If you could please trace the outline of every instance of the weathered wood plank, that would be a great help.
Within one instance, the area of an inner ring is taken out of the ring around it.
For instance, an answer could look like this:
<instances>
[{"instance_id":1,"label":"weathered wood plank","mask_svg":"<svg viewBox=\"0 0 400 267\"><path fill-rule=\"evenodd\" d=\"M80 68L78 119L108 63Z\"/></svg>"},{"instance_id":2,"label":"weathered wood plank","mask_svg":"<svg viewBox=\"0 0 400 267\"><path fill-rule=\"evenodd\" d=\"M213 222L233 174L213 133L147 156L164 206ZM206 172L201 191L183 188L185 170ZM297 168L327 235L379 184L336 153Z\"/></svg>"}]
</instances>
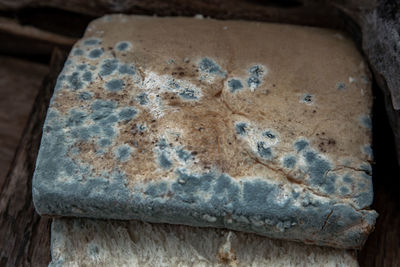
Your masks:
<instances>
[{"instance_id":1,"label":"weathered wood plank","mask_svg":"<svg viewBox=\"0 0 400 267\"><path fill-rule=\"evenodd\" d=\"M0 102L0 186L2 181L7 173L27 121L35 98L39 90L42 81L48 71L48 67L44 65L9 57L0 56L0 89L1 93Z\"/></svg>"},{"instance_id":2,"label":"weathered wood plank","mask_svg":"<svg viewBox=\"0 0 400 267\"><path fill-rule=\"evenodd\" d=\"M360 252L358 259L360 266L364 267L385 266L400 266L400 187L396 185L395 181L399 179L400 169L397 163L396 156L396 149L393 135L390 127L385 108L388 104L383 103L388 100L386 95L380 89L375 87L374 94L375 95L373 125L374 125L373 138L373 143L375 162L373 167L374 177L374 202L372 206L379 214L375 227L375 231L371 234L363 248Z\"/></svg>"},{"instance_id":3,"label":"weathered wood plank","mask_svg":"<svg viewBox=\"0 0 400 267\"><path fill-rule=\"evenodd\" d=\"M21 24L16 20L3 17L0 17L0 41L0 53L20 57L30 58L36 61L44 62L47 65L54 47L57 47L68 51L76 40L76 39L47 31L36 27ZM51 20L46 23L52 24Z\"/></svg>"},{"instance_id":4,"label":"weathered wood plank","mask_svg":"<svg viewBox=\"0 0 400 267\"><path fill-rule=\"evenodd\" d=\"M50 224L51 220L39 216L35 211L32 200L31 181L41 137L42 127L44 121L47 108L55 83L56 79L65 59L65 54L55 49L50 67L51 71L46 78L38 95L35 100L31 114L16 152L10 171L3 182L0 186L0 258L0 266L46 266L50 260Z\"/></svg>"}]
</instances>

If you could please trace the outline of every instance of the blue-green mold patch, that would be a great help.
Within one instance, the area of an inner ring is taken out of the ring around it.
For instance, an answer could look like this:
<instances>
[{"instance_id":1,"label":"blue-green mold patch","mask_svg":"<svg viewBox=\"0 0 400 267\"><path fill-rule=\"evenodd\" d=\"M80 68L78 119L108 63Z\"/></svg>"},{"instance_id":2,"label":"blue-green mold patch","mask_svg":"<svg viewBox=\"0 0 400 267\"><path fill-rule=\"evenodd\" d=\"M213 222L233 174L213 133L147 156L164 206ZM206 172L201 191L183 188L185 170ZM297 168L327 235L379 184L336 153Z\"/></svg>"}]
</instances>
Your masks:
<instances>
[{"instance_id":1,"label":"blue-green mold patch","mask_svg":"<svg viewBox=\"0 0 400 267\"><path fill-rule=\"evenodd\" d=\"M262 136L264 136L270 139L274 139L276 138L276 134L269 130L268 130L264 132L263 131Z\"/></svg>"},{"instance_id":2,"label":"blue-green mold patch","mask_svg":"<svg viewBox=\"0 0 400 267\"><path fill-rule=\"evenodd\" d=\"M179 148L176 152L178 156L181 160L185 161L185 162L191 158L192 156L190 152L185 150L181 148L180 150Z\"/></svg>"},{"instance_id":3,"label":"blue-green mold patch","mask_svg":"<svg viewBox=\"0 0 400 267\"><path fill-rule=\"evenodd\" d=\"M134 66L126 64L123 64L119 66L118 70L120 74L126 74L133 75L135 74L135 70Z\"/></svg>"},{"instance_id":4,"label":"blue-green mold patch","mask_svg":"<svg viewBox=\"0 0 400 267\"><path fill-rule=\"evenodd\" d=\"M242 83L240 79L237 79L233 78L228 81L228 85L230 89L231 92L233 93L244 88Z\"/></svg>"},{"instance_id":5,"label":"blue-green mold patch","mask_svg":"<svg viewBox=\"0 0 400 267\"><path fill-rule=\"evenodd\" d=\"M345 186L341 186L339 190L342 196L349 194L350 192L349 188Z\"/></svg>"},{"instance_id":6,"label":"blue-green mold patch","mask_svg":"<svg viewBox=\"0 0 400 267\"><path fill-rule=\"evenodd\" d=\"M112 143L110 139L102 138L104 139L100 139L98 143L100 147L106 147L111 145L111 143Z\"/></svg>"},{"instance_id":7,"label":"blue-green mold patch","mask_svg":"<svg viewBox=\"0 0 400 267\"><path fill-rule=\"evenodd\" d=\"M112 74L118 67L118 60L116 59L108 59L104 60L100 68L101 68L100 72L98 73L102 76L106 76Z\"/></svg>"},{"instance_id":8,"label":"blue-green mold patch","mask_svg":"<svg viewBox=\"0 0 400 267\"><path fill-rule=\"evenodd\" d=\"M77 66L77 70L82 71L86 69L87 68L87 64L81 64Z\"/></svg>"},{"instance_id":9,"label":"blue-green mold patch","mask_svg":"<svg viewBox=\"0 0 400 267\"><path fill-rule=\"evenodd\" d=\"M96 48L94 49L90 51L89 50L88 57L94 59L98 58L103 55L104 51L103 50L99 48Z\"/></svg>"},{"instance_id":10,"label":"blue-green mold patch","mask_svg":"<svg viewBox=\"0 0 400 267\"><path fill-rule=\"evenodd\" d=\"M342 178L343 182L347 183L348 184L352 184L353 182L353 180L350 174L345 174Z\"/></svg>"},{"instance_id":11,"label":"blue-green mold patch","mask_svg":"<svg viewBox=\"0 0 400 267\"><path fill-rule=\"evenodd\" d=\"M327 160L323 158L315 152L310 150L306 150L308 151L304 151L304 155L307 165L307 171L310 176L310 183L315 186L322 187L326 193L332 194L335 189L335 185L336 175L328 172L332 170L331 163Z\"/></svg>"},{"instance_id":12,"label":"blue-green mold patch","mask_svg":"<svg viewBox=\"0 0 400 267\"><path fill-rule=\"evenodd\" d=\"M165 152L162 152L159 156L159 162L160 166L164 169L168 169L172 167L172 163L170 159L168 157Z\"/></svg>"},{"instance_id":13,"label":"blue-green mold patch","mask_svg":"<svg viewBox=\"0 0 400 267\"><path fill-rule=\"evenodd\" d=\"M297 141L294 144L294 146L297 152L301 152L302 151L309 146L309 142L306 140L301 139Z\"/></svg>"},{"instance_id":14,"label":"blue-green mold patch","mask_svg":"<svg viewBox=\"0 0 400 267\"><path fill-rule=\"evenodd\" d=\"M261 79L264 73L265 72L263 67L259 65L253 65L249 70L250 77L247 79L247 83L248 87L253 88L253 89L259 87L259 86L261 83Z\"/></svg>"},{"instance_id":15,"label":"blue-green mold patch","mask_svg":"<svg viewBox=\"0 0 400 267\"><path fill-rule=\"evenodd\" d=\"M74 54L72 55L79 56L80 56L84 54L84 51L81 49L78 48L74 49L72 53Z\"/></svg>"},{"instance_id":16,"label":"blue-green mold patch","mask_svg":"<svg viewBox=\"0 0 400 267\"><path fill-rule=\"evenodd\" d=\"M138 101L140 105L145 105L149 103L148 95L146 93L142 93L138 95L137 98Z\"/></svg>"},{"instance_id":17,"label":"blue-green mold patch","mask_svg":"<svg viewBox=\"0 0 400 267\"><path fill-rule=\"evenodd\" d=\"M163 150L167 148L168 146L168 144L167 144L165 139L163 138L161 138L157 144L157 147L161 150Z\"/></svg>"},{"instance_id":18,"label":"blue-green mold patch","mask_svg":"<svg viewBox=\"0 0 400 267\"><path fill-rule=\"evenodd\" d=\"M196 95L196 90L194 89L186 88L182 90L179 94L180 97L186 100L195 100L199 98Z\"/></svg>"},{"instance_id":19,"label":"blue-green mold patch","mask_svg":"<svg viewBox=\"0 0 400 267\"><path fill-rule=\"evenodd\" d=\"M235 125L235 129L236 133L240 135L244 135L246 134L246 130L248 126L247 123L241 122L240 123L236 123Z\"/></svg>"},{"instance_id":20,"label":"blue-green mold patch","mask_svg":"<svg viewBox=\"0 0 400 267\"><path fill-rule=\"evenodd\" d=\"M69 113L69 115L66 126L69 127L78 126L82 125L85 120L87 116L86 112L82 111L83 110L72 109Z\"/></svg>"},{"instance_id":21,"label":"blue-green mold patch","mask_svg":"<svg viewBox=\"0 0 400 267\"><path fill-rule=\"evenodd\" d=\"M369 145L365 145L363 146L362 147L362 152L367 155L370 159L373 159L373 151L371 146Z\"/></svg>"},{"instance_id":22,"label":"blue-green mold patch","mask_svg":"<svg viewBox=\"0 0 400 267\"><path fill-rule=\"evenodd\" d=\"M336 82L336 87L338 90L343 91L347 88L346 84L343 82L338 82L337 84Z\"/></svg>"},{"instance_id":23,"label":"blue-green mold patch","mask_svg":"<svg viewBox=\"0 0 400 267\"><path fill-rule=\"evenodd\" d=\"M105 83L105 85L106 89L112 92L121 91L124 87L124 81L121 79L113 79Z\"/></svg>"},{"instance_id":24,"label":"blue-green mold patch","mask_svg":"<svg viewBox=\"0 0 400 267\"><path fill-rule=\"evenodd\" d=\"M367 129L372 129L372 121L370 116L368 115L363 115L360 117L360 121L361 125L362 126Z\"/></svg>"},{"instance_id":25,"label":"blue-green mold patch","mask_svg":"<svg viewBox=\"0 0 400 267\"><path fill-rule=\"evenodd\" d=\"M82 79L87 82L91 82L92 80L92 73L93 72L87 71L82 75Z\"/></svg>"},{"instance_id":26,"label":"blue-green mold patch","mask_svg":"<svg viewBox=\"0 0 400 267\"><path fill-rule=\"evenodd\" d=\"M78 90L83 88L84 84L81 77L80 76L79 72L73 72L72 74L66 77L66 79L69 85L69 89L70 88L73 90Z\"/></svg>"},{"instance_id":27,"label":"blue-green mold patch","mask_svg":"<svg viewBox=\"0 0 400 267\"><path fill-rule=\"evenodd\" d=\"M264 141L259 141L257 144L257 151L259 155L263 158L270 160L273 158L272 149L272 148L267 146Z\"/></svg>"},{"instance_id":28,"label":"blue-green mold patch","mask_svg":"<svg viewBox=\"0 0 400 267\"><path fill-rule=\"evenodd\" d=\"M313 103L314 99L313 95L309 94L304 94L301 99L301 102L308 104L309 104Z\"/></svg>"},{"instance_id":29,"label":"blue-green mold patch","mask_svg":"<svg viewBox=\"0 0 400 267\"><path fill-rule=\"evenodd\" d=\"M361 164L359 168L363 171L368 175L370 175L368 176L372 175L372 168L370 164L368 163L364 163L362 164Z\"/></svg>"},{"instance_id":30,"label":"blue-green mold patch","mask_svg":"<svg viewBox=\"0 0 400 267\"><path fill-rule=\"evenodd\" d=\"M128 161L130 157L132 152L132 148L129 145L125 144L119 146L114 149L114 154L117 159L122 162L126 162Z\"/></svg>"},{"instance_id":31,"label":"blue-green mold patch","mask_svg":"<svg viewBox=\"0 0 400 267\"><path fill-rule=\"evenodd\" d=\"M283 163L284 167L287 168L291 169L295 167L297 160L296 156L286 156L285 158L284 156Z\"/></svg>"},{"instance_id":32,"label":"blue-green mold patch","mask_svg":"<svg viewBox=\"0 0 400 267\"><path fill-rule=\"evenodd\" d=\"M83 44L87 46L92 46L97 45L101 43L100 39L96 38L92 38L84 40Z\"/></svg>"},{"instance_id":33,"label":"blue-green mold patch","mask_svg":"<svg viewBox=\"0 0 400 267\"><path fill-rule=\"evenodd\" d=\"M96 100L92 103L91 108L92 112L91 117L94 121L103 119L110 115L117 106L117 104L115 101L107 100Z\"/></svg>"},{"instance_id":34,"label":"blue-green mold patch","mask_svg":"<svg viewBox=\"0 0 400 267\"><path fill-rule=\"evenodd\" d=\"M138 111L133 107L124 107L119 113L119 118L124 121L129 121L131 120L137 115Z\"/></svg>"},{"instance_id":35,"label":"blue-green mold patch","mask_svg":"<svg viewBox=\"0 0 400 267\"><path fill-rule=\"evenodd\" d=\"M211 59L209 58L202 58L200 62L199 61L199 66L200 70L207 73L212 74L218 75L224 77L226 76L226 72L222 70L220 66Z\"/></svg>"},{"instance_id":36,"label":"blue-green mold patch","mask_svg":"<svg viewBox=\"0 0 400 267\"><path fill-rule=\"evenodd\" d=\"M115 47L117 49L115 50L122 51L127 51L131 46L132 48L132 44L130 42L126 41L122 41L118 43L117 43Z\"/></svg>"}]
</instances>

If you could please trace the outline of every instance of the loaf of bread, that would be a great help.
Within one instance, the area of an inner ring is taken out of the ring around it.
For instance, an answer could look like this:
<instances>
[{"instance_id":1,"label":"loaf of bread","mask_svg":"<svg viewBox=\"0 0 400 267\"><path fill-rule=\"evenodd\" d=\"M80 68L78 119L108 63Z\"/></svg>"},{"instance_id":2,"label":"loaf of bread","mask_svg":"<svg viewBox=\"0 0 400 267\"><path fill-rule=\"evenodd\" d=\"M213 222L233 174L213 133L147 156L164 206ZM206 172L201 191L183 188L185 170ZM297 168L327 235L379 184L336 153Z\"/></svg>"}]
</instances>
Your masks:
<instances>
[{"instance_id":1,"label":"loaf of bread","mask_svg":"<svg viewBox=\"0 0 400 267\"><path fill-rule=\"evenodd\" d=\"M83 38L75 44L56 85L43 130L43 136L33 181L33 198L37 210L41 215L72 216L129 220L134 219L150 222L221 228L255 233L273 238L300 241L304 243L345 248L360 248L373 228L377 213L369 208L373 198L370 163L372 159L370 115L372 100L368 71L361 56L352 42L342 34L329 29L252 22L186 18L166 18L114 15L97 19L89 25Z\"/></svg>"}]
</instances>

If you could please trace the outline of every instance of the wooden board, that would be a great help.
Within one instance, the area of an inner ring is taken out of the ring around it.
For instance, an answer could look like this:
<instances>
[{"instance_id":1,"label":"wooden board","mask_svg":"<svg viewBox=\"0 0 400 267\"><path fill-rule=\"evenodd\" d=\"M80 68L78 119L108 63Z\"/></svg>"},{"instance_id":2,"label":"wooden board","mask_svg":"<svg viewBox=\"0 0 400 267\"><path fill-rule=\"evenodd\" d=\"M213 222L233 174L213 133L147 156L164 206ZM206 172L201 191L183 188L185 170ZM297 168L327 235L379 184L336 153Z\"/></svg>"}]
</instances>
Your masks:
<instances>
[{"instance_id":1,"label":"wooden board","mask_svg":"<svg viewBox=\"0 0 400 267\"><path fill-rule=\"evenodd\" d=\"M58 74L65 59L65 55L62 52L54 51L50 68L52 70L46 78L40 91L36 98L27 124L17 150L9 172L0 185L0 256L0 266L46 266L50 260L50 224L51 220L41 217L36 213L32 202L31 179L35 164L36 158L41 136L41 131L47 108L55 83Z\"/></svg>"},{"instance_id":2,"label":"wooden board","mask_svg":"<svg viewBox=\"0 0 400 267\"><path fill-rule=\"evenodd\" d=\"M13 157L33 105L34 100L39 90L42 81L48 71L48 66L9 57L0 56L0 86L1 90L0 105L0 186L8 171Z\"/></svg>"}]
</instances>

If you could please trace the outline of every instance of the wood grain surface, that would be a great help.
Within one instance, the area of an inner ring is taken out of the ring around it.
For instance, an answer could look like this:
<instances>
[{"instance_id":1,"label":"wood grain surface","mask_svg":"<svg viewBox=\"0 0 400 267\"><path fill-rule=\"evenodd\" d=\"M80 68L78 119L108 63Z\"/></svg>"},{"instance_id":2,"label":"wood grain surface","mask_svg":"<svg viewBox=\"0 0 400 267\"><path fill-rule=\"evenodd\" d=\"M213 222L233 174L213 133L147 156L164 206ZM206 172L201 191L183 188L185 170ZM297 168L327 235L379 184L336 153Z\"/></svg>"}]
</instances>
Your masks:
<instances>
[{"instance_id":1,"label":"wood grain surface","mask_svg":"<svg viewBox=\"0 0 400 267\"><path fill-rule=\"evenodd\" d=\"M1 180L0 189L0 266L47 266L50 260L50 248L49 250L51 220L47 218L41 217L36 213L32 201L31 184L31 180L35 165L36 157L40 142L42 127L44 121L47 108L54 86L56 79L65 59L65 54L56 50L53 54L52 61L50 65L51 71L46 78L36 98L23 134L10 168L9 172L5 178Z\"/></svg>"},{"instance_id":2,"label":"wood grain surface","mask_svg":"<svg viewBox=\"0 0 400 267\"><path fill-rule=\"evenodd\" d=\"M48 67L45 65L34 63L10 57L0 56L0 86L1 90L0 105L0 186L2 180L7 173L16 149L20 140L24 128L26 124L36 96L39 90L42 81L48 71Z\"/></svg>"}]
</instances>

